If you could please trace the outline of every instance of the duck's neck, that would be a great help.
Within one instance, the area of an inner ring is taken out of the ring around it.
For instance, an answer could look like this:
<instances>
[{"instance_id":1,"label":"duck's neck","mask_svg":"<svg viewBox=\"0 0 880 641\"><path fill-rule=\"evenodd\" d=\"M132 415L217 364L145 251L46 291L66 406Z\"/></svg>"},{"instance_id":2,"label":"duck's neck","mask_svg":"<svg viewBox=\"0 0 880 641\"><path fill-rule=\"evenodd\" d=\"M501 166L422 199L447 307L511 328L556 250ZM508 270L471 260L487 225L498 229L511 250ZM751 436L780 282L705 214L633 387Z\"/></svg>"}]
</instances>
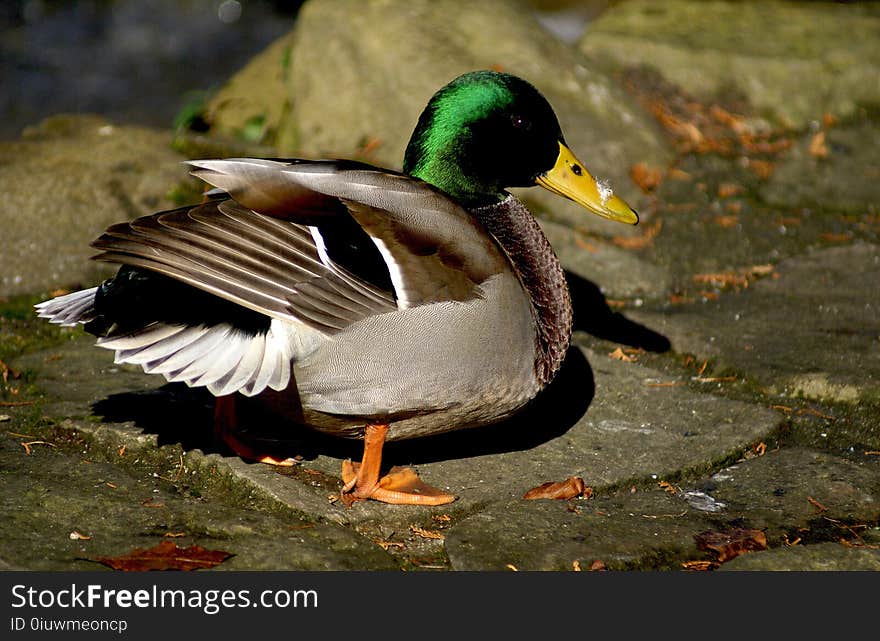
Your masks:
<instances>
[{"instance_id":1,"label":"duck's neck","mask_svg":"<svg viewBox=\"0 0 880 641\"><path fill-rule=\"evenodd\" d=\"M567 282L561 264L534 217L518 199L511 195L500 202L470 209L472 213L496 239L506 252L519 278L531 301L537 324L537 355L535 365L536 375L541 385L548 383L560 367L570 343L573 313Z\"/></svg>"}]
</instances>

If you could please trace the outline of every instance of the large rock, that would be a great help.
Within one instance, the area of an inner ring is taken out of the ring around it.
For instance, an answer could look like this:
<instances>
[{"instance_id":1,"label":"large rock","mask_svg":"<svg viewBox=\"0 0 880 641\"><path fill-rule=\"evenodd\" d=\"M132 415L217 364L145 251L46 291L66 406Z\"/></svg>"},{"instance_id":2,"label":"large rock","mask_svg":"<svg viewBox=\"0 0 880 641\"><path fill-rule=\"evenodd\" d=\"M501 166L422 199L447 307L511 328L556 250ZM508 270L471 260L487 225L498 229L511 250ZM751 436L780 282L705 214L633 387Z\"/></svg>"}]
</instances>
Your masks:
<instances>
[{"instance_id":1,"label":"large rock","mask_svg":"<svg viewBox=\"0 0 880 641\"><path fill-rule=\"evenodd\" d=\"M829 112L845 116L853 114L860 103L880 101L880 10L874 5L803 2L732 2L716 0L672 0L660 3L649 0L633 0L615 5L590 25L581 42L581 50L594 60L614 66L650 65L691 93L705 98L720 93L744 95L758 112L782 124L798 127Z\"/></svg>"},{"instance_id":2,"label":"large rock","mask_svg":"<svg viewBox=\"0 0 880 641\"><path fill-rule=\"evenodd\" d=\"M174 205L172 190L187 174L180 162L184 159L170 149L170 135L139 127L117 126L93 116L55 116L24 132L22 140L0 143L0 180L5 194L0 205L0 227L3 241L0 253L0 296L40 292L76 284L93 284L113 269L87 259L96 252L88 244L111 224Z\"/></svg>"},{"instance_id":3,"label":"large rock","mask_svg":"<svg viewBox=\"0 0 880 641\"><path fill-rule=\"evenodd\" d=\"M670 155L652 120L608 78L590 69L579 52L557 40L537 23L525 5L498 0L469 5L449 0L398 3L312 0L304 5L297 20L286 79L291 111L278 122L279 154L318 157L358 157L392 168L400 168L406 143L424 106L437 89L464 71L493 67L514 73L531 81L548 97L563 125L567 140L595 175L611 178L612 184L625 198L636 201L639 194L627 175L630 166L640 161L661 165ZM261 70L248 67L249 84L233 78L242 97L260 93L261 82L274 83L285 56L284 43L275 43L271 54L260 60ZM557 220L580 224L585 217L578 207L542 190L529 190L531 202ZM211 117L226 132L244 128L244 123L217 110ZM619 235L621 226L597 219L594 225Z\"/></svg>"}]
</instances>

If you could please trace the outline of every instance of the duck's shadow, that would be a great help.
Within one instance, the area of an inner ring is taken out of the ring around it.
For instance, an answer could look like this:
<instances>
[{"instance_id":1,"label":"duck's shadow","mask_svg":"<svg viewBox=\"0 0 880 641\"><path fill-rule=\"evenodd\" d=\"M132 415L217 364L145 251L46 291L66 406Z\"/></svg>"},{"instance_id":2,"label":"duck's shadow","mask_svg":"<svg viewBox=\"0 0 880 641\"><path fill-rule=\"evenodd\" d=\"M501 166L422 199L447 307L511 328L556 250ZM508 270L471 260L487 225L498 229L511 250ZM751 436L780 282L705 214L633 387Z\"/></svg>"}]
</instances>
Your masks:
<instances>
[{"instance_id":1,"label":"duck's shadow","mask_svg":"<svg viewBox=\"0 0 880 641\"><path fill-rule=\"evenodd\" d=\"M593 371L580 349L571 348L556 378L525 409L509 420L490 426L387 444L384 457L391 463L423 463L530 449L565 433L585 414L596 392ZM165 385L153 391L115 394L95 403L92 408L94 414L109 422L132 422L146 433L157 434L159 445L178 443L186 450L197 448L207 452L220 452L212 435L213 397L205 390L176 383ZM575 311L575 328L600 338L654 352L662 352L671 348L668 339L610 309L597 285L580 277L567 273ZM270 447L273 454L288 456L298 455L308 460L322 454L338 458L360 458L361 442L330 437L305 428L291 429L291 425L278 425L263 417L249 416L243 427Z\"/></svg>"}]
</instances>

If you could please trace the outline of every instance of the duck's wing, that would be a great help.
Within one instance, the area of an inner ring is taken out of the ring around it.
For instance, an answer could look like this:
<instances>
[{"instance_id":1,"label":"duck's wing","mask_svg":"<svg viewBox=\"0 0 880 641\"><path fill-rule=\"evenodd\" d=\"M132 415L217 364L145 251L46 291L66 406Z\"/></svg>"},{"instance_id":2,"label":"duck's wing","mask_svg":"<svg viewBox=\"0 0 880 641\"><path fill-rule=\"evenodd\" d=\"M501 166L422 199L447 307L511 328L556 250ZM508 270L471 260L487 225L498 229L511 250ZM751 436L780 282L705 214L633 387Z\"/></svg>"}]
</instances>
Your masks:
<instances>
[{"instance_id":1,"label":"duck's wing","mask_svg":"<svg viewBox=\"0 0 880 641\"><path fill-rule=\"evenodd\" d=\"M362 318L396 309L392 295L353 275L327 257L322 258L314 228L265 216L227 199L147 216L112 226L91 244L102 251L94 259L134 266L161 273L272 318L302 322L326 333L332 333Z\"/></svg>"},{"instance_id":2,"label":"duck's wing","mask_svg":"<svg viewBox=\"0 0 880 641\"><path fill-rule=\"evenodd\" d=\"M271 317L300 322L325 333L333 334L362 318L416 305L445 300L464 301L480 295L480 282L506 268L505 257L496 243L463 208L420 181L364 165L335 162L284 162L255 159L193 161L193 174L229 194L233 198L144 217L111 227L92 244L102 251L95 259L131 265L159 272ZM347 269L330 257L320 228L332 228L340 215L350 215L374 242L387 267L395 295L376 287L358 275L354 265Z\"/></svg>"},{"instance_id":3,"label":"duck's wing","mask_svg":"<svg viewBox=\"0 0 880 641\"><path fill-rule=\"evenodd\" d=\"M191 161L194 175L222 190L247 208L274 217L296 222L338 210L341 205L370 237L385 260L399 309L440 301L465 301L480 295L479 285L489 277L509 268L504 252L479 223L460 205L422 181L400 174L349 161L280 161L245 159Z\"/></svg>"}]
</instances>

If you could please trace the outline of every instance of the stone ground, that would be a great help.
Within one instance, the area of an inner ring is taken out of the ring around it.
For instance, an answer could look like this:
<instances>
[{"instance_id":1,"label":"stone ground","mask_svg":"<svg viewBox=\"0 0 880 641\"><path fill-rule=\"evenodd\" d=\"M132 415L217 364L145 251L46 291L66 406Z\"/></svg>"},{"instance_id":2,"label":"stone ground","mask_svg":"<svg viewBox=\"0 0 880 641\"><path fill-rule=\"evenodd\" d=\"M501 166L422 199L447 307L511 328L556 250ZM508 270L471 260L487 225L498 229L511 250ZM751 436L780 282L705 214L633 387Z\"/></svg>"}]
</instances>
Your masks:
<instances>
[{"instance_id":1,"label":"stone ground","mask_svg":"<svg viewBox=\"0 0 880 641\"><path fill-rule=\"evenodd\" d=\"M231 552L218 569L309 570L735 570L880 570L880 310L875 286L880 280L880 168L875 150L880 128L877 111L864 107L845 117L822 117L800 128L757 124L712 101L699 102L643 69L625 69L614 76L632 101L655 115L671 160L631 158L634 200L643 220L634 231L553 214L541 200L542 225L567 269L577 316L573 345L559 378L521 415L502 425L387 446L386 463L414 465L425 479L458 495L452 504L428 509L361 502L348 509L338 499L341 461L359 455L358 445L254 422L248 432L282 453L302 457L291 469L246 463L212 447L209 396L118 365L82 331L59 329L34 319L29 307L58 286L86 285L94 273L20 266L22 278L0 303L0 502L0 569L89 570L103 568L94 559L170 541ZM28 144L57 148L53 131L96 145L104 124L90 120L39 128ZM523 500L530 487L580 476L592 492L569 500ZM95 182L96 190L145 189L135 168L113 165L114 175ZM709 548L707 532L739 541ZM134 215L151 202L136 196L125 205ZM85 182L97 162L88 157L79 164ZM55 230L60 249L70 243L62 230Z\"/></svg>"}]
</instances>

